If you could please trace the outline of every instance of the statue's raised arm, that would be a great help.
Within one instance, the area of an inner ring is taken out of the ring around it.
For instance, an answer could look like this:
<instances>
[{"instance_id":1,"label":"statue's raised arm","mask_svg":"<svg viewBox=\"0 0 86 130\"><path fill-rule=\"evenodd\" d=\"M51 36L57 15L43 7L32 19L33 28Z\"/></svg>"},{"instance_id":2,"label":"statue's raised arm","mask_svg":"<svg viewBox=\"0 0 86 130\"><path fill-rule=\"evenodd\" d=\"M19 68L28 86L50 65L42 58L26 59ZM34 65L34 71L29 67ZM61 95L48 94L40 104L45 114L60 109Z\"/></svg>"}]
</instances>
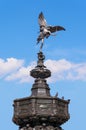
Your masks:
<instances>
[{"instance_id":1,"label":"statue's raised arm","mask_svg":"<svg viewBox=\"0 0 86 130\"><path fill-rule=\"evenodd\" d=\"M39 14L38 21L40 28L40 33L37 39L37 44L40 43L41 40L40 52L41 51L43 46L44 40L44 38L48 38L51 34L53 36L57 35L52 33L56 33L54 32L59 31L64 30L65 32L65 28L61 26L53 26L47 25L47 23L42 12Z\"/></svg>"}]
</instances>

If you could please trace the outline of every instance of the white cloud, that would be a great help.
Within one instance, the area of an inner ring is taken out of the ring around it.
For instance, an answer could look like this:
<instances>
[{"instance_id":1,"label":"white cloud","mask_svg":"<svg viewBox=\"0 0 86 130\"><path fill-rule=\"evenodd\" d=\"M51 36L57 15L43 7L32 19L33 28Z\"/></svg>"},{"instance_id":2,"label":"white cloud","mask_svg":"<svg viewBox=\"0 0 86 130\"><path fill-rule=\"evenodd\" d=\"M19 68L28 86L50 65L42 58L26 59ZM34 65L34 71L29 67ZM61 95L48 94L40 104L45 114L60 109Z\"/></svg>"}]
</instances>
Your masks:
<instances>
[{"instance_id":1,"label":"white cloud","mask_svg":"<svg viewBox=\"0 0 86 130\"><path fill-rule=\"evenodd\" d=\"M45 66L46 64L47 68L51 70L51 72L52 76L48 79L50 83L51 82L57 82L59 80L77 80L86 81L86 63L73 63L69 61L65 60L67 59L56 60L52 60L50 59L45 61ZM0 78L4 77L3 78L4 80L9 81L17 80L22 83L23 82L32 82L32 78L33 79L30 75L30 71L36 66L36 62L34 62L30 63L26 68L24 65L24 60L13 58L9 58L5 60L1 59L0 60Z\"/></svg>"},{"instance_id":2,"label":"white cloud","mask_svg":"<svg viewBox=\"0 0 86 130\"><path fill-rule=\"evenodd\" d=\"M8 58L5 60L4 60L0 58L0 77L3 77L5 75L13 72L20 68L23 64L24 62L24 60L20 60L15 58Z\"/></svg>"},{"instance_id":3,"label":"white cloud","mask_svg":"<svg viewBox=\"0 0 86 130\"><path fill-rule=\"evenodd\" d=\"M52 77L48 80L51 82L55 82L59 80L81 80L86 81L86 63L73 63L68 61L64 59L62 59L57 61L53 60L48 60L44 63L46 64L49 69L50 67L50 69L52 73Z\"/></svg>"},{"instance_id":4,"label":"white cloud","mask_svg":"<svg viewBox=\"0 0 86 130\"><path fill-rule=\"evenodd\" d=\"M72 66L71 63L64 59L60 60L57 60L59 61L53 60L47 60L45 63L45 64L53 73L62 72L65 70L69 70L71 67Z\"/></svg>"},{"instance_id":5,"label":"white cloud","mask_svg":"<svg viewBox=\"0 0 86 130\"><path fill-rule=\"evenodd\" d=\"M19 68L19 70L18 70L14 73L12 73L5 78L5 80L9 80L7 81L14 80L18 80L22 83L23 82L31 82L32 81L32 77L30 76L30 72L35 66L36 65L35 62L32 62L29 66L25 67L21 66L23 67Z\"/></svg>"}]
</instances>

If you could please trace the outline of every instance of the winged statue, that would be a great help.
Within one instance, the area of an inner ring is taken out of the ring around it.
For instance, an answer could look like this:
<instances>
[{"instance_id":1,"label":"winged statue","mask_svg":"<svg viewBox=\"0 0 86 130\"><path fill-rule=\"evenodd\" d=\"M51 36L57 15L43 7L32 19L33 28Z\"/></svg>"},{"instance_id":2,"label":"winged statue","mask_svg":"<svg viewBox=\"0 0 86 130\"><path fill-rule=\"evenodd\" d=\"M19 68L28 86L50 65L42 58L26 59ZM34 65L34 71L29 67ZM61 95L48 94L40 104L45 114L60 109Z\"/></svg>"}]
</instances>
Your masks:
<instances>
[{"instance_id":1,"label":"winged statue","mask_svg":"<svg viewBox=\"0 0 86 130\"><path fill-rule=\"evenodd\" d=\"M44 38L48 38L50 35L55 36L56 35L55 32L58 31L64 30L65 32L65 28L61 26L55 26L47 25L46 18L45 20L44 16L42 12L39 14L38 21L40 28L40 33L37 39L37 44L40 43L41 40L41 42L40 51L42 49L44 41Z\"/></svg>"}]
</instances>

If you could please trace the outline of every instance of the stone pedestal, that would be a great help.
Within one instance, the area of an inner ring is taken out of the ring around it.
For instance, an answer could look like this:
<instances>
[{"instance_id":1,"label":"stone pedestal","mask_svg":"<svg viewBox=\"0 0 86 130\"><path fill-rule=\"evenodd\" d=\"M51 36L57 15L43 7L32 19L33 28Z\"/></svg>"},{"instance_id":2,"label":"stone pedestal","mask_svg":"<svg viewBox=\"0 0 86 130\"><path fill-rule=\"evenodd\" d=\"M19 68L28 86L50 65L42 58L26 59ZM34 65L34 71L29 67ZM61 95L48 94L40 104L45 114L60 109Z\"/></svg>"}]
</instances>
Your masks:
<instances>
[{"instance_id":1,"label":"stone pedestal","mask_svg":"<svg viewBox=\"0 0 86 130\"><path fill-rule=\"evenodd\" d=\"M31 70L30 74L34 79L35 77L35 81L32 87L31 92L32 90L31 96L24 98L14 100L14 109L13 122L19 126L19 130L62 130L61 125L67 121L70 117L68 112L68 108L69 100L60 99L57 94L55 97L53 97L50 94L50 89L48 84L47 83L46 78L50 77L51 75L50 69L49 71L46 67L45 65L44 67L44 61L45 57L42 52L39 52L38 55L38 59L37 66L32 70Z\"/></svg>"}]
</instances>

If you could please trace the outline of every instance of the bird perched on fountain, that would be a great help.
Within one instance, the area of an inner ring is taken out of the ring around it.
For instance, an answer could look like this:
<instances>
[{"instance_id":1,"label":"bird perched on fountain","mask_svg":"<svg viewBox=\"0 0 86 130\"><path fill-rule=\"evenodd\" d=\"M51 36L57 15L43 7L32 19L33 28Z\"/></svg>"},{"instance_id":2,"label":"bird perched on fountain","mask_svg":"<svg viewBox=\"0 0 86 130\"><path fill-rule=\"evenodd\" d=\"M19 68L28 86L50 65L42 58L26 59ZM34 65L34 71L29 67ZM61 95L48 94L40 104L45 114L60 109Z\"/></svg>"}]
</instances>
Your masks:
<instances>
[{"instance_id":1,"label":"bird perched on fountain","mask_svg":"<svg viewBox=\"0 0 86 130\"><path fill-rule=\"evenodd\" d=\"M42 41L40 49L42 49L44 41L44 38L47 38L51 35L55 36L55 34L53 34L54 32L64 30L65 32L65 28L61 26L53 26L47 25L47 23L42 12L39 14L38 21L40 28L40 33L37 39L37 44L41 41Z\"/></svg>"}]
</instances>

